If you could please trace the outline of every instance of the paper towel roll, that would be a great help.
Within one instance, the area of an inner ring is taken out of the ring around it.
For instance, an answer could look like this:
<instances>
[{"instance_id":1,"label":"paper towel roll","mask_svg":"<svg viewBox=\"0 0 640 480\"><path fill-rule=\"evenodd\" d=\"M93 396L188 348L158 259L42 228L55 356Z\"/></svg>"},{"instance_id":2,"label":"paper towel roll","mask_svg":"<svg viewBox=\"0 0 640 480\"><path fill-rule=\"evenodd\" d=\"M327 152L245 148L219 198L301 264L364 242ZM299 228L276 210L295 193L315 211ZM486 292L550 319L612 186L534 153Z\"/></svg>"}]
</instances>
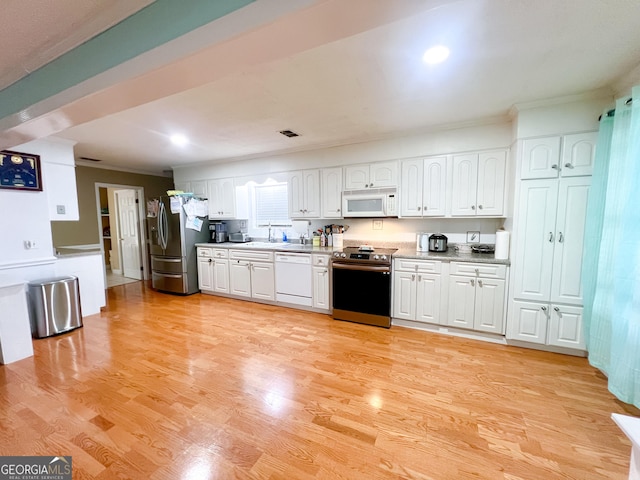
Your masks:
<instances>
[{"instance_id":1,"label":"paper towel roll","mask_svg":"<svg viewBox=\"0 0 640 480\"><path fill-rule=\"evenodd\" d=\"M495 255L495 259L509 259L509 243L510 233L504 230L500 230L496 232Z\"/></svg>"}]
</instances>

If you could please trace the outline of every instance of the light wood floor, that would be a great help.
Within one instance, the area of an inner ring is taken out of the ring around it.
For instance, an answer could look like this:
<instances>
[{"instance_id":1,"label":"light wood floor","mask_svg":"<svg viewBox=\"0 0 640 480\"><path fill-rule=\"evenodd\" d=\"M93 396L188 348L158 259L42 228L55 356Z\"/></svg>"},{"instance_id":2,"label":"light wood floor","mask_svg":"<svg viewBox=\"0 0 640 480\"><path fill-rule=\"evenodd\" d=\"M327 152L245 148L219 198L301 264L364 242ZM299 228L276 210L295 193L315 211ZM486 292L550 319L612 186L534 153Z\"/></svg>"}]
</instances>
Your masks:
<instances>
[{"instance_id":1,"label":"light wood floor","mask_svg":"<svg viewBox=\"0 0 640 480\"><path fill-rule=\"evenodd\" d=\"M585 359L461 339L396 327L389 330L336 321L327 316L197 294L184 298L153 292L142 282L110 288L105 312L85 319L85 327L61 336L34 341L35 357L0 367L0 455L73 455L74 479L106 479L125 478L161 480L250 478L277 479L568 479L626 479L631 446L610 419L611 412L639 415L639 411L621 404L607 391L604 377L589 366Z\"/></svg>"}]
</instances>

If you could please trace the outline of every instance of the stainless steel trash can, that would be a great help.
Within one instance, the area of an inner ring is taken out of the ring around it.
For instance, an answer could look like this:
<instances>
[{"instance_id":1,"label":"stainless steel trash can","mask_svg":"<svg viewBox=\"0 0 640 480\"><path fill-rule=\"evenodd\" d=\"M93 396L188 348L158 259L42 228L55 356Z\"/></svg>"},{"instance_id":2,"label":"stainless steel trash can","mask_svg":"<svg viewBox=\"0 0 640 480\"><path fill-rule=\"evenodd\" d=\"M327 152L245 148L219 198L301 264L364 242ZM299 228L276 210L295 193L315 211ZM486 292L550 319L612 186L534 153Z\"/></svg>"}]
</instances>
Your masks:
<instances>
[{"instance_id":1,"label":"stainless steel trash can","mask_svg":"<svg viewBox=\"0 0 640 480\"><path fill-rule=\"evenodd\" d=\"M28 295L32 336L36 338L42 338L66 332L82 326L82 319L78 279L74 276L66 276L29 282Z\"/></svg>"}]
</instances>

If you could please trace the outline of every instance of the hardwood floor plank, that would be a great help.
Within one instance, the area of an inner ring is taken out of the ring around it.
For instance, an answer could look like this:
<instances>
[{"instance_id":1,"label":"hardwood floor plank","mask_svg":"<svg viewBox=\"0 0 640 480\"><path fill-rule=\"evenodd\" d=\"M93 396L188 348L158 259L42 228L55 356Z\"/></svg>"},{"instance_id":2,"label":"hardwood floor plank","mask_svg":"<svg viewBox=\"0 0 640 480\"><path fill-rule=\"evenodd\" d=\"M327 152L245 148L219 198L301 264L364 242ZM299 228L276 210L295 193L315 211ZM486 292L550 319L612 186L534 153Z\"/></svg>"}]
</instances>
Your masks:
<instances>
[{"instance_id":1,"label":"hardwood floor plank","mask_svg":"<svg viewBox=\"0 0 640 480\"><path fill-rule=\"evenodd\" d=\"M639 415L638 410L616 400L606 387L606 379L584 359L439 335L394 326L390 330L334 320L325 315L199 294L183 297L153 292L143 281L108 289L107 307L100 314L85 318L83 328L60 336L34 341L34 357L0 367L0 454L73 455L74 479L138 478L160 480L221 478L272 479L499 479L504 480L626 478L631 444L610 419L611 412Z\"/></svg>"}]
</instances>

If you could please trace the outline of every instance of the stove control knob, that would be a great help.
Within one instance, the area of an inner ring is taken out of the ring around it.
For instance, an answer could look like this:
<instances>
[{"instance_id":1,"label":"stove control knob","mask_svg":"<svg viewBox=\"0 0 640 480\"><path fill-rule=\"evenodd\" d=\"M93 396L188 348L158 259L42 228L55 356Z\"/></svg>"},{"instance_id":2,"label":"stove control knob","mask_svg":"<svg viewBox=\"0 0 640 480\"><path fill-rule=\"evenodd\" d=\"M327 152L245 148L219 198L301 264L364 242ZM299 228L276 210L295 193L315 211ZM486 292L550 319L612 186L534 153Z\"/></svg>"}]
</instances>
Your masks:
<instances>
[{"instance_id":1,"label":"stove control knob","mask_svg":"<svg viewBox=\"0 0 640 480\"><path fill-rule=\"evenodd\" d=\"M344 253L340 253L340 257L342 258L346 258L346 254L343 252Z\"/></svg>"},{"instance_id":2,"label":"stove control knob","mask_svg":"<svg viewBox=\"0 0 640 480\"><path fill-rule=\"evenodd\" d=\"M382 255L380 258L385 261L387 260L387 256L386 255Z\"/></svg>"},{"instance_id":3,"label":"stove control knob","mask_svg":"<svg viewBox=\"0 0 640 480\"><path fill-rule=\"evenodd\" d=\"M377 255L374 255L373 259L376 260L380 260L380 256L376 254Z\"/></svg>"},{"instance_id":4,"label":"stove control knob","mask_svg":"<svg viewBox=\"0 0 640 480\"><path fill-rule=\"evenodd\" d=\"M340 256L339 252L334 252L333 256L335 257L339 257Z\"/></svg>"}]
</instances>

